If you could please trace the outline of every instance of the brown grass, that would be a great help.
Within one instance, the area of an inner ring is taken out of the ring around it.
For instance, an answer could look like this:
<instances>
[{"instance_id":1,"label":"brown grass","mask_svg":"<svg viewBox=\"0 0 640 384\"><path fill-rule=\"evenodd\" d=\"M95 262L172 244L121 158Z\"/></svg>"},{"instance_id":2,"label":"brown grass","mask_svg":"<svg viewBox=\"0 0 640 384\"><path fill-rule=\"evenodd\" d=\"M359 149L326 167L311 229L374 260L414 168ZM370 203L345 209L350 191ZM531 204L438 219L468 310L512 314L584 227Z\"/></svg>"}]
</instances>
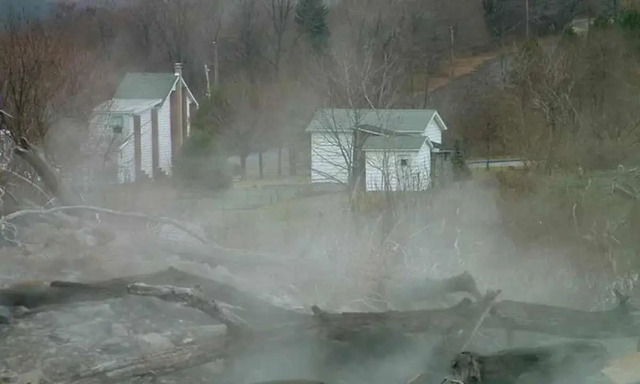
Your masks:
<instances>
[{"instance_id":1,"label":"brown grass","mask_svg":"<svg viewBox=\"0 0 640 384\"><path fill-rule=\"evenodd\" d=\"M151 214L164 214L179 198L180 192L167 180L161 181L133 183L129 184L115 185L106 188L101 192L104 200L104 207L124 211L136 211Z\"/></svg>"},{"instance_id":2,"label":"brown grass","mask_svg":"<svg viewBox=\"0 0 640 384\"><path fill-rule=\"evenodd\" d=\"M453 65L449 65L448 62L442 65L438 72L429 79L429 92L434 91L440 88L447 86L452 79L454 79L471 74L487 62L495 58L499 55L499 52L491 52L485 54L458 58L454 58ZM413 93L419 93L424 92L425 73L419 73L414 75L414 86Z\"/></svg>"}]
</instances>

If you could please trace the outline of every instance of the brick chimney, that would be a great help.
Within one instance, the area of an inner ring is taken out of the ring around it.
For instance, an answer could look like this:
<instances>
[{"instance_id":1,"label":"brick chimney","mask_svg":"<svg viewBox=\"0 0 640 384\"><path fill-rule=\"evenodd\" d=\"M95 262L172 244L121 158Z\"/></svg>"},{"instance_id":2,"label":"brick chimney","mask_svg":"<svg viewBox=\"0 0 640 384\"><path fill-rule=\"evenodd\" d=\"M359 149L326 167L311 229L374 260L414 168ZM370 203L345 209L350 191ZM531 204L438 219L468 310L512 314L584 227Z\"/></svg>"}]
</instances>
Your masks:
<instances>
[{"instance_id":1,"label":"brick chimney","mask_svg":"<svg viewBox=\"0 0 640 384\"><path fill-rule=\"evenodd\" d=\"M182 67L182 63L174 63L174 72L178 79L175 90L171 93L171 126L172 148L172 155L174 160L182 147L184 134L183 131L184 112L183 103L183 92Z\"/></svg>"}]
</instances>

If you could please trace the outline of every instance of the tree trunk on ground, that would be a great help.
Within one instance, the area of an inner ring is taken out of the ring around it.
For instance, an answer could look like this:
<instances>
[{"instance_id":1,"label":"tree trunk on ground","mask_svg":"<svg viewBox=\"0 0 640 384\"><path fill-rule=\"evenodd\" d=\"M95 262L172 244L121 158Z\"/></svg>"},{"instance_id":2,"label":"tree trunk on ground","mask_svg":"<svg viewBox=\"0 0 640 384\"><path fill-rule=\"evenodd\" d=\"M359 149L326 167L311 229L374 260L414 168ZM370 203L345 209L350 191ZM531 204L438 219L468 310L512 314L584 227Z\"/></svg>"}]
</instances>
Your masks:
<instances>
[{"instance_id":1,"label":"tree trunk on ground","mask_svg":"<svg viewBox=\"0 0 640 384\"><path fill-rule=\"evenodd\" d=\"M492 328L500 328L539 333L564 337L591 339L609 339L623 337L635 337L640 335L640 316L630 311L625 302L617 307L606 311L588 312L584 311L546 305L527 303L506 300L495 303L492 314L486 321L485 326Z\"/></svg>"},{"instance_id":2,"label":"tree trunk on ground","mask_svg":"<svg viewBox=\"0 0 640 384\"><path fill-rule=\"evenodd\" d=\"M591 342L567 343L555 346L513 349L486 356L465 352L468 341L480 327L531 331L578 338L640 337L640 316L628 310L625 297L618 294L621 304L613 310L600 312L587 312L548 306L507 301L493 303L497 293L490 292L475 303L467 298L450 308L399 312L393 311L370 313L328 313L315 306L307 313L300 313L276 306L227 285L169 268L161 272L94 283L54 282L48 285L18 285L0 291L0 305L9 307L24 306L34 310L53 310L56 306L90 300L101 300L128 295L154 296L166 301L178 302L206 313L214 320L226 325L226 336L198 337L197 342L167 350L155 351L144 357L109 362L83 371L73 377L74 382L85 384L100 379L116 382L125 378L149 375L160 375L203 364L224 356L238 356L253 346L265 350L291 342L298 343L302 340L325 340L358 350L363 344L370 345L387 336L394 340L407 334L424 333L445 335L438 351L442 356L432 370L446 374L447 367L452 367L456 377L467 380L471 377L486 378L483 382L490 383L503 378L507 384L524 374L540 375L546 383L549 376L569 372L572 364L585 365L583 375L600 370L608 358L602 344ZM444 291L462 291L477 296L475 283L470 284L468 273L447 280L441 287ZM241 308L242 319L235 315L226 304ZM454 365L448 364L453 357Z\"/></svg>"},{"instance_id":3,"label":"tree trunk on ground","mask_svg":"<svg viewBox=\"0 0 640 384\"><path fill-rule=\"evenodd\" d=\"M467 352L460 353L452 362L451 368L454 378L464 383L515 383L519 380L528 379L533 383L548 383L554 380L565 379L561 382L581 382L573 380L579 380L598 374L605 366L610 358L606 349L601 343L578 341L539 347L519 348L505 350L489 355L483 355Z\"/></svg>"},{"instance_id":4,"label":"tree trunk on ground","mask_svg":"<svg viewBox=\"0 0 640 384\"><path fill-rule=\"evenodd\" d=\"M22 138L15 150L16 155L20 157L32 167L40 177L46 187L56 198L60 205L73 205L77 200L69 190L65 186L61 184L56 172L50 165L41 153L25 139Z\"/></svg>"},{"instance_id":5,"label":"tree trunk on ground","mask_svg":"<svg viewBox=\"0 0 640 384\"><path fill-rule=\"evenodd\" d=\"M493 304L500 291L489 292L480 299L475 307L466 318L464 323L454 324L446 335L442 338L433 351L429 362L430 368L428 377L434 375L446 375L446 371L442 371L451 365L449 364L455 357L459 353L466 350L468 344L474 335L481 326L488 315ZM437 382L441 377L433 377L432 381Z\"/></svg>"},{"instance_id":6,"label":"tree trunk on ground","mask_svg":"<svg viewBox=\"0 0 640 384\"><path fill-rule=\"evenodd\" d=\"M303 314L278 307L228 285L215 281L180 271L174 268L169 268L165 270L149 274L119 278L93 283L61 282L52 282L48 284L18 284L5 289L0 289L0 306L13 307L26 307L32 310L31 313L53 308L57 306L86 301L98 301L113 298L123 297L129 294L128 285L133 283L164 284L182 287L190 287L199 286L206 296L227 303L244 308L243 314L249 319L265 324L276 323L304 318L309 316Z\"/></svg>"},{"instance_id":7,"label":"tree trunk on ground","mask_svg":"<svg viewBox=\"0 0 640 384\"><path fill-rule=\"evenodd\" d=\"M296 323L303 328L309 326L316 327L319 314L323 324L338 329L361 332L364 328L369 330L395 328L420 332L448 333L453 325L457 324L472 315L475 306L468 298L450 308L399 312L395 311L370 313L326 313L320 310L316 316L293 311L274 305L224 284L170 268L167 270L147 275L133 276L93 283L54 282L49 285L18 285L0 290L0 305L8 307L22 306L33 309L82 301L93 301L116 297L122 297L128 294L127 287L131 283L164 284L182 287L200 286L206 296L244 309L243 314L250 323L260 324L260 328L278 325L283 321ZM491 311L481 326L486 328L533 332L572 338L597 339L608 339L640 336L640 315L628 309L625 302L613 309L605 311L590 312L558 307L505 300L494 303ZM450 281L452 291L473 291L463 279L454 276Z\"/></svg>"}]
</instances>

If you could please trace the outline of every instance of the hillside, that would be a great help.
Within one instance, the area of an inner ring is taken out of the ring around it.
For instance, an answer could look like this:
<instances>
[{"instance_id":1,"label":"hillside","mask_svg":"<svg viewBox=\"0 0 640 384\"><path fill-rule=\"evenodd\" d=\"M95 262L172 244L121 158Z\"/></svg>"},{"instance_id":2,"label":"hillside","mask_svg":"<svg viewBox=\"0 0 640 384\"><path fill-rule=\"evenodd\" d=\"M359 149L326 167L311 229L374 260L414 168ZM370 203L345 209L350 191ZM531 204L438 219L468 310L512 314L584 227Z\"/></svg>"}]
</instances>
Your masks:
<instances>
[{"instance_id":1,"label":"hillside","mask_svg":"<svg viewBox=\"0 0 640 384\"><path fill-rule=\"evenodd\" d=\"M529 31L535 35L540 35L558 32L575 17L585 13L591 7L591 12L597 12L601 7L596 6L605 2L585 2L577 0L531 0L527 1L515 0L484 0L483 3L487 11L486 19L494 35L509 35L514 34L525 35L527 12L526 4L529 6Z\"/></svg>"}]
</instances>

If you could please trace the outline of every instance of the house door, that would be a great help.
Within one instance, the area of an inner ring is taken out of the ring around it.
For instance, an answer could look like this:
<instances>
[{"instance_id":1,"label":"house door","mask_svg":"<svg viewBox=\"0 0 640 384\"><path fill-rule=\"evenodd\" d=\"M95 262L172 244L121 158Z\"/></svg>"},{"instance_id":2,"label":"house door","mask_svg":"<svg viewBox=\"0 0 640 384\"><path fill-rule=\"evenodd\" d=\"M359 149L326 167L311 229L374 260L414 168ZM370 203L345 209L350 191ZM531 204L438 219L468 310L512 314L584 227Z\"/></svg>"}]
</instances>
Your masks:
<instances>
[{"instance_id":1,"label":"house door","mask_svg":"<svg viewBox=\"0 0 640 384\"><path fill-rule=\"evenodd\" d=\"M408 158L401 158L398 163L398 184L399 189L403 191L410 190L411 182L412 182L411 171Z\"/></svg>"}]
</instances>

